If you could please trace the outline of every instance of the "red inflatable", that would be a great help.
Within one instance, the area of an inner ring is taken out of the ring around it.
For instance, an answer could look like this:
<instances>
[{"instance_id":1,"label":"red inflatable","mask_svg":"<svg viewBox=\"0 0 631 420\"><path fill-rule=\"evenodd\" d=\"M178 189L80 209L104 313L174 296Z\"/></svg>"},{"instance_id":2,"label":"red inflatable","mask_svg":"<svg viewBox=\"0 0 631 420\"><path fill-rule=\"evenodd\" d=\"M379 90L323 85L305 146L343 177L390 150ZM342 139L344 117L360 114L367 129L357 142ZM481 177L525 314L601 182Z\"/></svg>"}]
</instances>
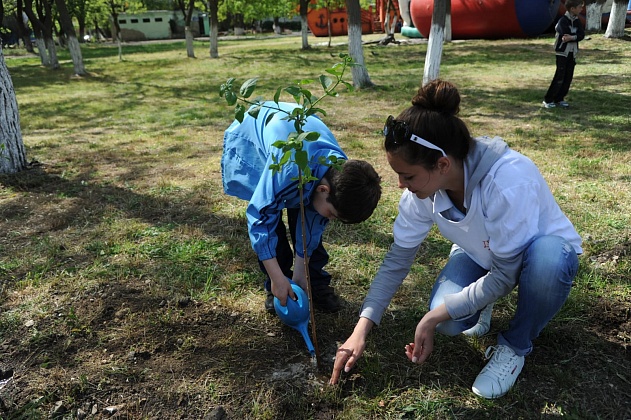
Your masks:
<instances>
[{"instance_id":1,"label":"red inflatable","mask_svg":"<svg viewBox=\"0 0 631 420\"><path fill-rule=\"evenodd\" d=\"M560 0L451 0L451 19L452 39L466 39L479 38L486 39L519 38L536 36L545 32L553 22L559 10ZM410 14L414 25L424 37L429 37L434 0L410 0Z\"/></svg>"}]
</instances>

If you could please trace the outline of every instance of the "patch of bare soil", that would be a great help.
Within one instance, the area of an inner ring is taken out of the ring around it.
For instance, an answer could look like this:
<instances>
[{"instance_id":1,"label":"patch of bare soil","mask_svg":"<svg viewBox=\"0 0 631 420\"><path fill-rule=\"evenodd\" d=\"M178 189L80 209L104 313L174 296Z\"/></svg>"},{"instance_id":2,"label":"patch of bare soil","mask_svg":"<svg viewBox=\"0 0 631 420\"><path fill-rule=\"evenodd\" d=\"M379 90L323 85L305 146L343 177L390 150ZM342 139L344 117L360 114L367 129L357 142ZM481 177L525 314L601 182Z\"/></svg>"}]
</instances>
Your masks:
<instances>
[{"instance_id":1,"label":"patch of bare soil","mask_svg":"<svg viewBox=\"0 0 631 420\"><path fill-rule=\"evenodd\" d=\"M52 418L85 418L214 419L243 417L242 407L252 407L252 400L259 400L263 410L281 387L289 400L292 394L323 387L329 377L317 370L299 333L267 314L238 313L215 303L196 303L185 297L174 299L166 292L158 292L141 281L134 284L115 283L89 290L58 306L52 315L25 323L18 334L4 338L0 346L0 367L5 377L0 382L1 409L8 418L37 418L37 413L45 412ZM24 347L25 337L31 337L30 346ZM79 320L91 320L85 324Z\"/></svg>"}]
</instances>

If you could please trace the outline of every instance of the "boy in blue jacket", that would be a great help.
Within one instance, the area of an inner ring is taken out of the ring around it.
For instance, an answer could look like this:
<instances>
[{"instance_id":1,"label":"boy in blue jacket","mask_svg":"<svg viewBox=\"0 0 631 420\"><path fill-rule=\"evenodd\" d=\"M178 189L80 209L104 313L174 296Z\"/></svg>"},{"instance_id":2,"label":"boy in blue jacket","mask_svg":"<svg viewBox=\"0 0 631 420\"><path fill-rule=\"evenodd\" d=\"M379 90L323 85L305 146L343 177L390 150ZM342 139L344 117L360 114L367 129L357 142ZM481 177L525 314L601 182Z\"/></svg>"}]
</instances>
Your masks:
<instances>
[{"instance_id":1,"label":"boy in blue jacket","mask_svg":"<svg viewBox=\"0 0 631 420\"><path fill-rule=\"evenodd\" d=\"M556 65L556 70L552 81L543 101L543 108L553 108L559 106L565 108L570 106L564 99L568 92L573 78L574 70L576 63L576 56L579 50L578 43L585 38L584 28L578 16L582 10L584 5L583 0L565 0L565 6L567 10L565 14L560 18L555 27L556 34L555 39Z\"/></svg>"},{"instance_id":2,"label":"boy in blue jacket","mask_svg":"<svg viewBox=\"0 0 631 420\"><path fill-rule=\"evenodd\" d=\"M283 151L271 144L279 140L286 140L291 133L296 131L293 122L282 119L298 104L265 102L257 118L247 114L240 124L236 119L224 133L224 148L221 162L224 193L249 201L246 211L250 239L261 269L266 275L265 288L268 292L265 307L268 312L274 313L273 299L275 295L284 307L288 298L297 299L287 279L292 280L306 290L302 234L300 219L300 200L297 177L299 168L294 163L285 165L275 174L268 168L274 163L273 156L279 161ZM341 302L330 285L331 275L324 269L329 257L322 243L322 235L329 220L338 219L344 223L359 223L371 216L381 196L380 176L367 161L349 160L326 125L316 116L310 116L303 130L317 132L321 135L317 141L304 141L303 148L310 160L309 166L316 181L311 181L302 187L305 207L307 253L309 257L309 270L314 307L324 312L335 312L341 309ZM345 161L339 170L319 162L321 157L328 158L333 157ZM283 209L286 209L288 226L293 247L289 244L282 216ZM267 122L269 115L275 112L274 116Z\"/></svg>"}]
</instances>

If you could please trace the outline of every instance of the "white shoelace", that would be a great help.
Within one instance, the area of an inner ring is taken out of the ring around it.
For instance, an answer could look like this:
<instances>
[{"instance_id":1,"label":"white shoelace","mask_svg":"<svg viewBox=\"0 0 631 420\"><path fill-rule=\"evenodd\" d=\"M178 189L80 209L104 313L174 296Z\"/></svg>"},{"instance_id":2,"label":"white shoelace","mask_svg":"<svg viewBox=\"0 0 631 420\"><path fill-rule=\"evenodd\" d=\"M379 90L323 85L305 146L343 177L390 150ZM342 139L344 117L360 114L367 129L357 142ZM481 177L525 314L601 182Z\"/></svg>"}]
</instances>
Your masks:
<instances>
[{"instance_id":1,"label":"white shoelace","mask_svg":"<svg viewBox=\"0 0 631 420\"><path fill-rule=\"evenodd\" d=\"M497 346L499 347L489 346L485 353L485 360L492 359L487 365L485 370L489 371L497 376L502 377L510 374L512 369L516 366L517 355L511 352L509 348L505 346Z\"/></svg>"}]
</instances>

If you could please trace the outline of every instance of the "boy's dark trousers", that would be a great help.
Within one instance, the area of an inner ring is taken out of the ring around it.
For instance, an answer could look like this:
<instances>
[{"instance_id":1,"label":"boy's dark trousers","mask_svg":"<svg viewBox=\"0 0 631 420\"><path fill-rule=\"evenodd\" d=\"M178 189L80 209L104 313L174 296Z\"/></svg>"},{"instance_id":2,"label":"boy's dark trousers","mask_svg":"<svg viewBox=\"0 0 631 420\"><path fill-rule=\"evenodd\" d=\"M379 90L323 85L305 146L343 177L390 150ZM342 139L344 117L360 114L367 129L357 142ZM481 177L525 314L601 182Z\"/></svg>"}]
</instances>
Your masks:
<instances>
[{"instance_id":1,"label":"boy's dark trousers","mask_svg":"<svg viewBox=\"0 0 631 420\"><path fill-rule=\"evenodd\" d=\"M293 249L296 243L296 231L297 223L300 223L300 209L286 209L291 240L291 246L287 237L286 227L281 218L278 223L275 232L278 238L278 243L276 249L276 257L279 265L285 276L291 279L293 274L294 253ZM323 247L322 238L317 248L313 252L309 259L309 272L311 284L311 288L314 295L318 295L318 292L327 289L331 281L331 275L323 269L329 260L329 255ZM271 291L271 286L269 276L265 282L265 289ZM259 266L266 275L267 273L262 263L259 259Z\"/></svg>"},{"instance_id":2,"label":"boy's dark trousers","mask_svg":"<svg viewBox=\"0 0 631 420\"><path fill-rule=\"evenodd\" d=\"M569 90L572 81L576 62L573 53L569 53L567 57L560 55L556 55L556 70L552 81L544 99L546 103L557 103L563 101Z\"/></svg>"}]
</instances>

